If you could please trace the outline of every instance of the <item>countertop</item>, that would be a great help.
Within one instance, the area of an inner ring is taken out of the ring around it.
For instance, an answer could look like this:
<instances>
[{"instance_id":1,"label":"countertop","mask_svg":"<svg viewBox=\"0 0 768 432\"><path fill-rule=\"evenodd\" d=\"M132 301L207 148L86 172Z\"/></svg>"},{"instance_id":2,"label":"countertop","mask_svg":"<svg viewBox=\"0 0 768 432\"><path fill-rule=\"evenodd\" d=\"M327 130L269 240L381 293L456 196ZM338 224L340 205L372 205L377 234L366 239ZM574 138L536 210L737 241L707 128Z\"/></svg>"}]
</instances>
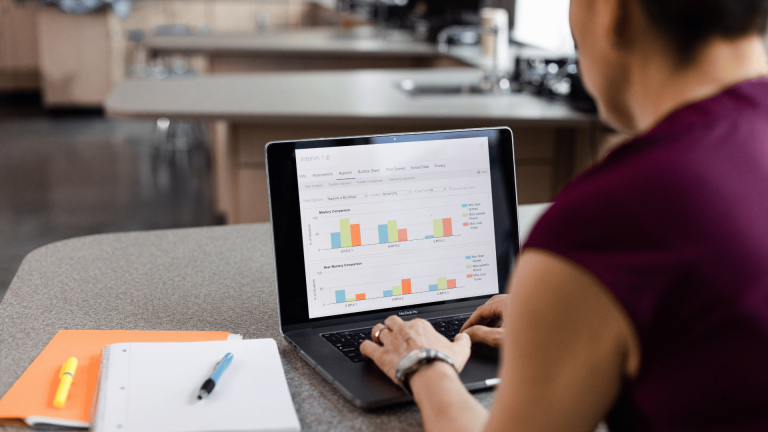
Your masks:
<instances>
[{"instance_id":1,"label":"countertop","mask_svg":"<svg viewBox=\"0 0 768 432\"><path fill-rule=\"evenodd\" d=\"M487 95L473 94L414 96L401 90L399 84L407 78L417 84L467 84L479 82L483 72L470 68L411 69L225 74L161 80L127 80L114 86L106 103L106 111L110 116L150 118L164 117L229 120L256 123L303 123L351 122L371 124L422 124L427 121L432 125L443 123L449 128L459 120L491 126L505 125L586 127L598 121L596 116L576 111L564 102L550 100L526 94Z\"/></svg>"},{"instance_id":2,"label":"countertop","mask_svg":"<svg viewBox=\"0 0 768 432\"><path fill-rule=\"evenodd\" d=\"M100 235L72 239L47 245L29 254L23 262L0 306L0 395L4 394L60 329L206 330L218 330L241 334L246 338L274 338L277 342L289 386L303 430L408 431L422 430L421 417L416 405L404 405L373 411L362 411L351 404L306 363L279 335L270 228L269 223ZM526 234L546 206L520 206L521 231ZM486 391L474 395L484 406L491 407L494 392ZM17 427L0 427L0 431L19 431Z\"/></svg>"},{"instance_id":3,"label":"countertop","mask_svg":"<svg viewBox=\"0 0 768 432\"><path fill-rule=\"evenodd\" d=\"M358 29L346 30L331 28L321 28L287 31L272 31L260 33L227 33L204 35L174 36L149 36L142 43L149 50L157 52L215 54L261 54L278 55L357 56L436 57L440 55L434 44L412 40L405 32L386 31L386 37L378 37L373 29Z\"/></svg>"}]
</instances>

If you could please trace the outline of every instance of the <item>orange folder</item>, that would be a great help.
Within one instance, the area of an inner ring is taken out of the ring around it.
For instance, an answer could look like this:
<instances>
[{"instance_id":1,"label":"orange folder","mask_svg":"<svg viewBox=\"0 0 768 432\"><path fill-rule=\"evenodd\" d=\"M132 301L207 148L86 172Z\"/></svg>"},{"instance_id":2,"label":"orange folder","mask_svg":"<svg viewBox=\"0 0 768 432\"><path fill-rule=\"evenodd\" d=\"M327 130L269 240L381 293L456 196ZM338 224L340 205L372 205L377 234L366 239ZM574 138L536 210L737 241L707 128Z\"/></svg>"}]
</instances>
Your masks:
<instances>
[{"instance_id":1,"label":"orange folder","mask_svg":"<svg viewBox=\"0 0 768 432\"><path fill-rule=\"evenodd\" d=\"M101 352L104 346L116 343L135 342L188 342L226 340L230 336L228 332L164 331L81 330L63 330L58 332L44 349L0 401L0 424L30 425L35 422L75 426L79 423L88 423L99 372ZM69 357L77 357L78 366L66 405L62 408L54 407L53 402L59 382L58 373Z\"/></svg>"}]
</instances>

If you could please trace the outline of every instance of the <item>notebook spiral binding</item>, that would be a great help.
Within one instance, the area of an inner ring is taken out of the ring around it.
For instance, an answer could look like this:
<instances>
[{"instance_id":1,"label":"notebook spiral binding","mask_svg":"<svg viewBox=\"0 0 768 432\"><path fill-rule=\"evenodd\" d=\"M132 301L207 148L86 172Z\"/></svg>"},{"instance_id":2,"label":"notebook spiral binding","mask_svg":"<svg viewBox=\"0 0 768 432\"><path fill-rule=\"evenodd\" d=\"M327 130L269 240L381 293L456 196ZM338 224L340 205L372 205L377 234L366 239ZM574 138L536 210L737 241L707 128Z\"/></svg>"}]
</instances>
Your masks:
<instances>
[{"instance_id":1,"label":"notebook spiral binding","mask_svg":"<svg viewBox=\"0 0 768 432\"><path fill-rule=\"evenodd\" d=\"M109 359L111 350L109 346L105 346L102 350L99 372L97 380L97 386L91 410L91 427L93 431L99 430L104 423L105 409L98 410L99 406L106 407L106 396L107 390L105 385L108 381L109 365Z\"/></svg>"}]
</instances>

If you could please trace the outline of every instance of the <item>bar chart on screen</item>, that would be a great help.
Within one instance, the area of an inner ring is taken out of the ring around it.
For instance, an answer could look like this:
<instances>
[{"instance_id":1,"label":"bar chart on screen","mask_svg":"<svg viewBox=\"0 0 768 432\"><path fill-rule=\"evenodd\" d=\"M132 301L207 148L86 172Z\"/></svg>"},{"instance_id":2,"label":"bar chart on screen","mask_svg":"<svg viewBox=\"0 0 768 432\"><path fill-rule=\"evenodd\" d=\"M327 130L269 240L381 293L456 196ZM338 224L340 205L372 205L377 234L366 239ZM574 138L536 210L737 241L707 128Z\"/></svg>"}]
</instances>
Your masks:
<instances>
[{"instance_id":1,"label":"bar chart on screen","mask_svg":"<svg viewBox=\"0 0 768 432\"><path fill-rule=\"evenodd\" d=\"M493 250L481 245L470 247L461 246L438 249L427 254L416 252L346 259L313 265L311 271L310 306L314 316L324 316L337 314L341 311L348 313L428 303L498 293L494 254L487 253Z\"/></svg>"},{"instance_id":2,"label":"bar chart on screen","mask_svg":"<svg viewBox=\"0 0 768 432\"><path fill-rule=\"evenodd\" d=\"M356 256L423 249L433 249L437 247L466 245L493 240L493 225L489 209L491 205L489 194L462 194L433 197L420 197L407 194L372 196L365 201L305 209L305 239L312 259L326 259L352 253Z\"/></svg>"}]
</instances>

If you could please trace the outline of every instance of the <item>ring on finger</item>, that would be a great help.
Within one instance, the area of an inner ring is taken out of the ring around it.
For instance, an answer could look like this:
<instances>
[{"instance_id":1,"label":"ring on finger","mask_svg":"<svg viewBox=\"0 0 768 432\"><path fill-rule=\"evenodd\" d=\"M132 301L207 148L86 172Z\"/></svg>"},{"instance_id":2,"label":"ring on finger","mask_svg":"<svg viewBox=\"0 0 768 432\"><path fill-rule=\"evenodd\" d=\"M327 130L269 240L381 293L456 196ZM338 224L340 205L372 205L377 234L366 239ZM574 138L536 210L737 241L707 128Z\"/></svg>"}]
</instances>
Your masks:
<instances>
[{"instance_id":1,"label":"ring on finger","mask_svg":"<svg viewBox=\"0 0 768 432\"><path fill-rule=\"evenodd\" d=\"M373 338L374 342L378 343L376 344L381 344L380 338L379 337L382 331L385 330L391 330L390 328L383 324L382 323L382 327L380 328L374 333Z\"/></svg>"}]
</instances>

